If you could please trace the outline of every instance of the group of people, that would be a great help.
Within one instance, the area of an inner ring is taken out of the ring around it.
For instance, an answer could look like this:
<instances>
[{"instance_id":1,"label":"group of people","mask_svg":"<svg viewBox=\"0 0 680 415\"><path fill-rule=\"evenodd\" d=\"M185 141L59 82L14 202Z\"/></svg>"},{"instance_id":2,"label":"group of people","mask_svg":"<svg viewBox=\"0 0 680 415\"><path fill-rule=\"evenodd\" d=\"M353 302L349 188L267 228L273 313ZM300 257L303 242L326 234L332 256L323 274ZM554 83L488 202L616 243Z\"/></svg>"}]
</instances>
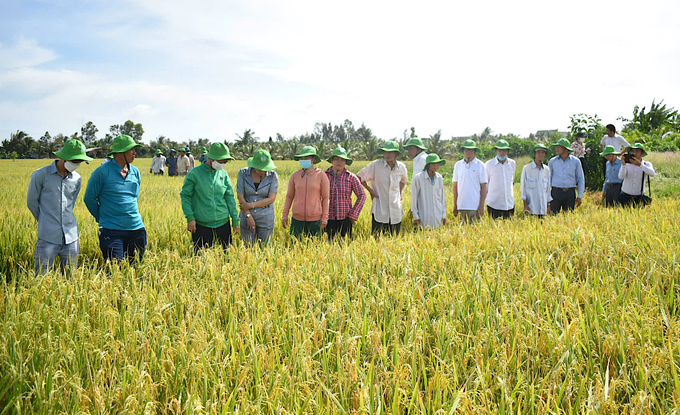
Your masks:
<instances>
[{"instance_id":1,"label":"group of people","mask_svg":"<svg viewBox=\"0 0 680 415\"><path fill-rule=\"evenodd\" d=\"M343 147L337 147L326 161L332 165L324 171L315 166L323 160L314 146L305 146L294 158L301 166L289 179L280 225L296 237L313 236L325 232L330 238L350 236L366 200L366 190L371 197L372 234L399 233L405 213L402 207L405 188L409 181L406 165L397 159L402 153L397 141L388 141L380 149L381 157L368 164L355 175L346 168L354 162ZM238 174L235 193L225 166L233 159L226 144L214 143L201 155L199 167L195 167L189 149L183 149L179 159L188 158L168 173L185 176L180 195L182 208L195 250L219 244L227 248L236 232L246 244L270 241L275 225L274 203L278 193L278 178L275 165L268 150L257 150ZM132 164L139 146L130 136L120 135L114 139L108 161L95 169L88 182L84 197L86 207L98 223L100 247L104 260L133 260L143 257L147 241L146 230L137 204L141 183L141 173ZM30 180L27 205L38 223L38 240L34 254L36 273L46 272L59 257L62 270L78 265L78 229L73 210L81 185L81 176L75 171L81 163L91 161L82 142L73 138L66 142L63 149L54 153L59 159L33 173ZM503 139L495 143L496 156L485 163L476 158L478 148L474 140L467 140L461 145L464 158L456 163L453 170L454 215L464 223L479 221L486 211L493 219L512 218L515 209L513 186L517 163L509 157L510 145ZM556 155L545 165L548 149L539 143L532 150L532 162L523 167L520 182L521 197L525 214L541 216L573 209L581 204L585 188L582 164L573 152L568 140L564 138L553 144ZM411 213L415 227L434 228L448 224L444 181L439 169L447 163L435 153L429 154L421 139L413 137L404 146L413 162L411 186ZM652 164L641 159L646 153L643 145L638 143L626 149L626 154L606 142L601 155L606 158L606 178L603 192L608 205L637 203L644 193L644 176L655 175ZM163 174L163 166L172 166L159 150L152 161L150 173Z\"/></svg>"},{"instance_id":2,"label":"group of people","mask_svg":"<svg viewBox=\"0 0 680 415\"><path fill-rule=\"evenodd\" d=\"M156 175L164 175L167 166L168 176L186 176L190 170L196 167L196 161L189 147L185 147L179 150L179 156L177 156L177 151L174 149L170 149L168 157L165 157L161 149L157 149L151 163L149 172ZM201 147L200 150L201 154L198 161L201 163L205 163L207 159L207 151L206 147Z\"/></svg>"}]
</instances>

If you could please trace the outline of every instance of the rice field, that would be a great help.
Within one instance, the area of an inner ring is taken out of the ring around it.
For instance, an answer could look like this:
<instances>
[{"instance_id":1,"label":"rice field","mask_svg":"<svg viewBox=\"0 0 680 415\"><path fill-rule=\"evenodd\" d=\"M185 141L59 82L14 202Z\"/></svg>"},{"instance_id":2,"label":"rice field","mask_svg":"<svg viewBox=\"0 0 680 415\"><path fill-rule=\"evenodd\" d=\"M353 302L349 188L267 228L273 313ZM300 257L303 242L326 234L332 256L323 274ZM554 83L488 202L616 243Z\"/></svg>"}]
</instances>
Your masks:
<instances>
[{"instance_id":1,"label":"rice field","mask_svg":"<svg viewBox=\"0 0 680 415\"><path fill-rule=\"evenodd\" d=\"M194 256L179 200L181 179L148 175L148 158L135 160L143 175L139 202L149 239L145 259L133 269L126 264L103 270L95 223L82 202L86 180L99 161L80 168L84 186L76 209L81 235L81 266L68 278L57 272L34 277L32 256L38 227L25 205L30 173L48 160L0 161L4 200L0 226L0 413L170 413L174 414L271 413L602 414L673 414L680 408L680 244L680 157L675 154L650 154L659 175L652 180L655 202L643 210L601 208L598 193L589 193L578 211L540 220L519 214L513 220L461 226L449 215L450 226L435 231L415 231L407 218L399 237L370 237L370 200L365 205L352 241L329 242L323 238L294 241L278 224L270 246L246 248L238 239L227 252L215 248ZM280 191L275 210L282 211L287 180L297 164L279 161ZM244 160L227 164L233 185ZM441 169L449 184L453 164ZM448 208L452 210L452 188L447 183ZM367 162L355 162L350 169L356 173ZM519 175L528 158L517 161ZM411 206L408 186L403 206Z\"/></svg>"}]
</instances>

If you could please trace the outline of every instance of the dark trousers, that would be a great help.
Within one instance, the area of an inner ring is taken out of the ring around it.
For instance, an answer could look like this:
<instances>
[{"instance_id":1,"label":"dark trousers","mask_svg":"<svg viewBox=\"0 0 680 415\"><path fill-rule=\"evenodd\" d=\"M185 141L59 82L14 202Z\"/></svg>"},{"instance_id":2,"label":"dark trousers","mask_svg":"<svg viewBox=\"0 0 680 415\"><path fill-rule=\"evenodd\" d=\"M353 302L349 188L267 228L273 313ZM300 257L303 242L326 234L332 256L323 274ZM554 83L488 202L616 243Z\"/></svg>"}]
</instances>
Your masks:
<instances>
[{"instance_id":1,"label":"dark trousers","mask_svg":"<svg viewBox=\"0 0 680 415\"><path fill-rule=\"evenodd\" d=\"M621 188L622 184L620 183L612 183L605 186L605 196L604 203L606 207L611 207L619 205L619 197L621 192Z\"/></svg>"},{"instance_id":2,"label":"dark trousers","mask_svg":"<svg viewBox=\"0 0 680 415\"><path fill-rule=\"evenodd\" d=\"M563 210L568 211L574 210L575 206L576 198L575 188L562 188L552 187L551 191L551 195L553 199L550 203L551 203L551 210L553 214L559 213Z\"/></svg>"},{"instance_id":3,"label":"dark trousers","mask_svg":"<svg viewBox=\"0 0 680 415\"><path fill-rule=\"evenodd\" d=\"M319 235L321 231L320 226L320 221L299 221L292 217L290 227L290 234L296 237L305 236L314 236Z\"/></svg>"},{"instance_id":4,"label":"dark trousers","mask_svg":"<svg viewBox=\"0 0 680 415\"><path fill-rule=\"evenodd\" d=\"M509 210L499 210L492 208L489 206L487 206L487 211L489 215L492 219L508 219L514 216L515 209L513 208Z\"/></svg>"},{"instance_id":5,"label":"dark trousers","mask_svg":"<svg viewBox=\"0 0 680 415\"><path fill-rule=\"evenodd\" d=\"M624 192L620 192L618 200L621 206L626 206L630 205L634 207L642 206L646 205L642 201L642 195L631 195Z\"/></svg>"},{"instance_id":6,"label":"dark trousers","mask_svg":"<svg viewBox=\"0 0 680 415\"><path fill-rule=\"evenodd\" d=\"M340 237L344 238L347 234L351 239L352 235L352 230L353 226L351 221L348 217L343 220L329 220L325 229L330 239L334 238L339 233Z\"/></svg>"},{"instance_id":7,"label":"dark trousers","mask_svg":"<svg viewBox=\"0 0 680 415\"><path fill-rule=\"evenodd\" d=\"M377 236L385 233L396 234L400 234L401 222L396 224L386 223L381 223L376 221L374 216L372 213L372 235Z\"/></svg>"},{"instance_id":8,"label":"dark trousers","mask_svg":"<svg viewBox=\"0 0 680 415\"><path fill-rule=\"evenodd\" d=\"M219 242L225 250L232 242L232 234L230 225L230 221L225 224L217 228L211 228L196 224L196 231L191 234L195 252L204 247L212 247L217 242Z\"/></svg>"},{"instance_id":9,"label":"dark trousers","mask_svg":"<svg viewBox=\"0 0 680 415\"><path fill-rule=\"evenodd\" d=\"M127 258L130 261L134 263L136 256L141 260L144 254L147 241L147 234L145 228L130 231L124 230L117 230L104 228L100 228L99 233L100 247L105 261L110 260L115 260L120 261Z\"/></svg>"}]
</instances>

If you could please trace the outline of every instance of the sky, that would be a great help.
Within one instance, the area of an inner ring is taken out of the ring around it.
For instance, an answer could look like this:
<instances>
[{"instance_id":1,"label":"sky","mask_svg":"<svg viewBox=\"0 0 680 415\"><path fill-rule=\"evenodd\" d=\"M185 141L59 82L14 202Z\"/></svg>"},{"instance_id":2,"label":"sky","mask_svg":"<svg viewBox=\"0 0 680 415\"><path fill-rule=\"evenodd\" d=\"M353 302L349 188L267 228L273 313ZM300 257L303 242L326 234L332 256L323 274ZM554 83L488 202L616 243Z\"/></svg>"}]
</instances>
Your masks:
<instances>
[{"instance_id":1,"label":"sky","mask_svg":"<svg viewBox=\"0 0 680 415\"><path fill-rule=\"evenodd\" d=\"M605 124L623 125L618 116L631 117L634 105L649 106L654 98L680 109L680 4L677 0L617 1L577 0L562 2L523 0L454 1L288 0L207 1L137 0L124 1L102 0L0 0L0 140L21 129L37 139L46 131L71 135L91 120L104 136L110 125L131 120L144 126L146 143L160 135L179 141L201 138L233 141L248 128L262 139L281 133L285 138L313 131L316 122L339 124L349 118L357 127L364 123L381 139L399 137L412 126L422 138L441 130L443 138L471 135L489 126L493 132L525 136L540 129L568 130L570 114L597 114Z\"/></svg>"}]
</instances>

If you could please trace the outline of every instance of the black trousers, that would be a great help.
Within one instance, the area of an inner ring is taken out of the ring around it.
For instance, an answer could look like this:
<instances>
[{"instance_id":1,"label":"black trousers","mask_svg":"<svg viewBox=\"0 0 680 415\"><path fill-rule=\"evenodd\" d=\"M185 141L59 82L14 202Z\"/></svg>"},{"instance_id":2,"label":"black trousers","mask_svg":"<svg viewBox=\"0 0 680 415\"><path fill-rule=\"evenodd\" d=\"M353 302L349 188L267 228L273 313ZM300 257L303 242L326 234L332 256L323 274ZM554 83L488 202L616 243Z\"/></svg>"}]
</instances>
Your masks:
<instances>
[{"instance_id":1,"label":"black trousers","mask_svg":"<svg viewBox=\"0 0 680 415\"><path fill-rule=\"evenodd\" d=\"M612 183L605 186L605 197L604 202L606 207L611 207L619 205L619 197L621 193L621 189L622 183Z\"/></svg>"},{"instance_id":2,"label":"black trousers","mask_svg":"<svg viewBox=\"0 0 680 415\"><path fill-rule=\"evenodd\" d=\"M553 199L550 203L551 203L551 210L553 214L560 213L562 210L567 211L574 210L575 206L576 198L575 188L562 188L552 187L551 191L551 195Z\"/></svg>"},{"instance_id":3,"label":"black trousers","mask_svg":"<svg viewBox=\"0 0 680 415\"><path fill-rule=\"evenodd\" d=\"M642 195L631 195L621 191L618 200L621 206L625 206L632 205L633 207L644 206L644 203L642 203Z\"/></svg>"},{"instance_id":4,"label":"black trousers","mask_svg":"<svg viewBox=\"0 0 680 415\"><path fill-rule=\"evenodd\" d=\"M515 209L513 208L509 210L499 210L492 208L491 207L487 205L487 211L489 215L492 219L508 219L513 217L511 216L514 216Z\"/></svg>"},{"instance_id":5,"label":"black trousers","mask_svg":"<svg viewBox=\"0 0 680 415\"><path fill-rule=\"evenodd\" d=\"M196 224L196 232L192 233L192 239L194 246L194 250L197 251L204 247L212 247L216 241L220 243L225 250L232 242L232 234L230 224L228 221L226 224L217 228L212 228L206 227Z\"/></svg>"},{"instance_id":6,"label":"black trousers","mask_svg":"<svg viewBox=\"0 0 680 415\"><path fill-rule=\"evenodd\" d=\"M349 218L345 218L344 220L329 220L325 229L328 236L330 240L339 234L343 239L347 234L351 239L353 225Z\"/></svg>"},{"instance_id":7,"label":"black trousers","mask_svg":"<svg viewBox=\"0 0 680 415\"><path fill-rule=\"evenodd\" d=\"M377 236L385 233L396 234L400 234L401 222L396 224L386 223L381 223L376 221L374 216L372 213L372 235Z\"/></svg>"}]
</instances>

